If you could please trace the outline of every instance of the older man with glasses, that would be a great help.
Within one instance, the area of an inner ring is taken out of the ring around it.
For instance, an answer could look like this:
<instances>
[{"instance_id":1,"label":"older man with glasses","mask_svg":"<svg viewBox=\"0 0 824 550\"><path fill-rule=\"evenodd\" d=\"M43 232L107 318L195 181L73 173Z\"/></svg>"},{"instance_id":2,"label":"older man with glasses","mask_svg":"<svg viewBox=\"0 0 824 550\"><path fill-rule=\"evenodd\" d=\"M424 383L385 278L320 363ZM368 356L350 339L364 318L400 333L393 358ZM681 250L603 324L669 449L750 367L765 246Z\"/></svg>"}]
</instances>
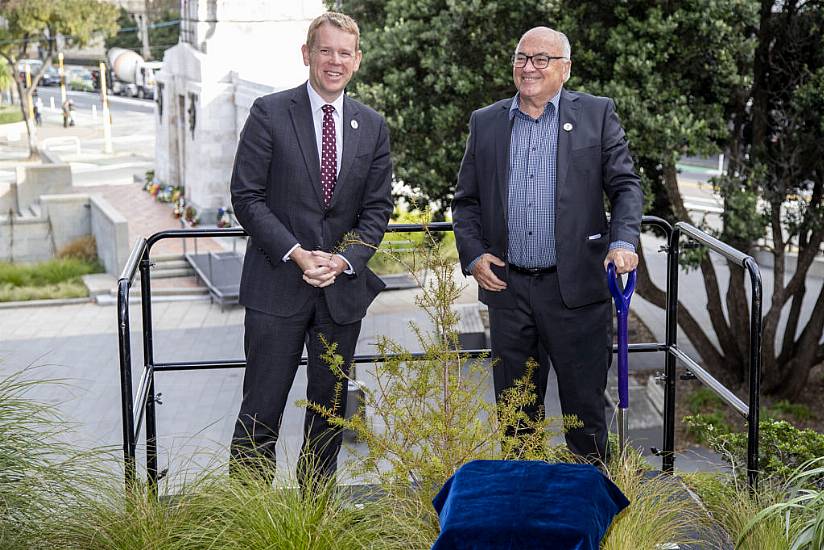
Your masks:
<instances>
[{"instance_id":1,"label":"older man with glasses","mask_svg":"<svg viewBox=\"0 0 824 550\"><path fill-rule=\"evenodd\" d=\"M607 98L564 90L572 66L570 43L564 34L541 26L524 33L511 60L517 95L474 112L452 207L457 244L463 271L474 276L479 286L479 299L489 306L493 358L499 360L492 373L497 397L526 373L528 358L539 360L540 368L532 375L539 399L527 412L533 418L541 417L550 359L557 376L562 413L576 416L584 425L565 434L570 450L592 461L607 460L607 430L604 393L611 358L612 324L605 266L612 261L620 274L636 268L643 194L613 102ZM608 223L603 197L609 200L611 216Z\"/></svg>"}]
</instances>

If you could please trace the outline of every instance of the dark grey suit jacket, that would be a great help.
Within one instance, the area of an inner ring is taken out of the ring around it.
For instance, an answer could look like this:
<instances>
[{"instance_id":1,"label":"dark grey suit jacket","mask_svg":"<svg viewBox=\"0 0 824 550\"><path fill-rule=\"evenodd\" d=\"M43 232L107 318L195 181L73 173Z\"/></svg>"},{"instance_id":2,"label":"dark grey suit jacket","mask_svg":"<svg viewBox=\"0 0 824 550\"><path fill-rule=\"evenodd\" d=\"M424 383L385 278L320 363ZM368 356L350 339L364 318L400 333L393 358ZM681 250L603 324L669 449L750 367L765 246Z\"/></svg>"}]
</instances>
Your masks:
<instances>
[{"instance_id":1,"label":"dark grey suit jacket","mask_svg":"<svg viewBox=\"0 0 824 550\"><path fill-rule=\"evenodd\" d=\"M557 269L562 298L567 307L578 307L606 299L609 295L603 264L610 243L619 239L638 247L643 203L643 192L628 149L625 136L611 99L563 90L559 105L559 132L557 154L556 225ZM508 246L507 215L511 124L509 112L513 97L474 112L470 119L470 131L452 206L455 236L463 271L476 258L486 251L506 261ZM515 307L508 291L492 292L479 289L479 299L491 307ZM611 222L607 222L603 197L605 193L610 203ZM508 267L495 270L499 278L507 279ZM571 130L564 130L569 123Z\"/></svg>"},{"instance_id":2,"label":"dark grey suit jacket","mask_svg":"<svg viewBox=\"0 0 824 550\"><path fill-rule=\"evenodd\" d=\"M239 140L231 183L232 202L237 219L249 234L240 287L240 303L246 307L281 317L291 316L304 306L316 290L302 280L302 273L294 261L282 262L284 256L296 243L308 250L318 249L343 254L353 267L355 276L340 275L331 286L323 289L331 316L340 325L362 320L368 306L385 284L366 266L375 249L361 245L353 245L341 250L337 248L347 233L354 232L362 242L379 245L394 205L391 196L391 165L388 130L382 116L356 101L344 96L343 121L343 147L340 170L330 207L324 208L320 178L320 166L308 93L304 84L296 88L260 97L254 103Z\"/></svg>"}]
</instances>

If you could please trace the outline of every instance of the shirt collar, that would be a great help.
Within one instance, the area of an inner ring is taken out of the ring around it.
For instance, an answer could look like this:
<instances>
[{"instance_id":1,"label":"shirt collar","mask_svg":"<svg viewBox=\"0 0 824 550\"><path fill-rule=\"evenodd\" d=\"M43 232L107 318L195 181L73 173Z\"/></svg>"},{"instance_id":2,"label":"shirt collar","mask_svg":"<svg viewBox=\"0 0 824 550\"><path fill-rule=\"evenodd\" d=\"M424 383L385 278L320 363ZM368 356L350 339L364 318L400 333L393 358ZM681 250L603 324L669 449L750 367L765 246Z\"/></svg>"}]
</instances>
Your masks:
<instances>
[{"instance_id":1,"label":"shirt collar","mask_svg":"<svg viewBox=\"0 0 824 550\"><path fill-rule=\"evenodd\" d=\"M511 105L509 111L509 116L510 120L514 117L519 110L520 104L520 97L518 92L514 97ZM555 108L555 113L558 113L558 109L561 95L563 88L561 88L556 94L546 105L553 104Z\"/></svg>"},{"instance_id":2,"label":"shirt collar","mask_svg":"<svg viewBox=\"0 0 824 550\"><path fill-rule=\"evenodd\" d=\"M308 80L306 84L312 112L314 113L321 110L323 106L327 104L327 101L322 98L314 89ZM343 92L330 104L335 108L335 112L342 116L344 93Z\"/></svg>"}]
</instances>

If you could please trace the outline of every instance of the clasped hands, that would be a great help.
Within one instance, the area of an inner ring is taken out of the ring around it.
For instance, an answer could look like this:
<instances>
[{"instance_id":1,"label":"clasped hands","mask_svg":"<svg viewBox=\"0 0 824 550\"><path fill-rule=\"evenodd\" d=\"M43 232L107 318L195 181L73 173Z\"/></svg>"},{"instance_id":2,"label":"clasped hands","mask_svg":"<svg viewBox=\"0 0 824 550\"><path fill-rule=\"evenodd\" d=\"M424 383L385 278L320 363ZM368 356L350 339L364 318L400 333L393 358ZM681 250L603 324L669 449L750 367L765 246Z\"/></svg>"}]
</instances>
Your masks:
<instances>
[{"instance_id":1,"label":"clasped hands","mask_svg":"<svg viewBox=\"0 0 824 550\"><path fill-rule=\"evenodd\" d=\"M348 265L346 261L340 256L319 250L308 251L298 247L291 253L290 258L296 263L303 273L303 280L310 285L319 288L323 288L329 286L334 283L337 276L347 269Z\"/></svg>"},{"instance_id":2,"label":"clasped hands","mask_svg":"<svg viewBox=\"0 0 824 550\"><path fill-rule=\"evenodd\" d=\"M490 253L484 253L475 264L472 269L472 274L480 287L488 291L497 292L501 291L507 288L507 284L498 278L491 269L491 264L502 267L506 265L504 261ZM639 260L638 255L630 250L621 248L616 248L609 251L604 261L605 270L610 262L614 263L618 275L630 272L636 269Z\"/></svg>"}]
</instances>

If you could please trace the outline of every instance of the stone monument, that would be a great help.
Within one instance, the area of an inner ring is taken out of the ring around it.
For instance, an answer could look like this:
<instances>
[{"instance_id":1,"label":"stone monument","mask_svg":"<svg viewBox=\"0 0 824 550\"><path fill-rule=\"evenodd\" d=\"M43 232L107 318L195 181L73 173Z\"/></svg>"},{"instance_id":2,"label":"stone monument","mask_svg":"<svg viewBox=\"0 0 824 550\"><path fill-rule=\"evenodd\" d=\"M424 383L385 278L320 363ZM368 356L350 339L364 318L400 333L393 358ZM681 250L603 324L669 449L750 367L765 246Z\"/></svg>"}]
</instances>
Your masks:
<instances>
[{"instance_id":1,"label":"stone monument","mask_svg":"<svg viewBox=\"0 0 824 550\"><path fill-rule=\"evenodd\" d=\"M229 205L229 184L236 143L252 103L257 96L296 86L308 77L300 53L310 21L325 10L322 0L182 0L180 42L165 52L161 71L157 74L156 165L155 175L163 185L178 185L184 187L187 204L195 208L202 224L214 223L218 209Z\"/></svg>"}]
</instances>

